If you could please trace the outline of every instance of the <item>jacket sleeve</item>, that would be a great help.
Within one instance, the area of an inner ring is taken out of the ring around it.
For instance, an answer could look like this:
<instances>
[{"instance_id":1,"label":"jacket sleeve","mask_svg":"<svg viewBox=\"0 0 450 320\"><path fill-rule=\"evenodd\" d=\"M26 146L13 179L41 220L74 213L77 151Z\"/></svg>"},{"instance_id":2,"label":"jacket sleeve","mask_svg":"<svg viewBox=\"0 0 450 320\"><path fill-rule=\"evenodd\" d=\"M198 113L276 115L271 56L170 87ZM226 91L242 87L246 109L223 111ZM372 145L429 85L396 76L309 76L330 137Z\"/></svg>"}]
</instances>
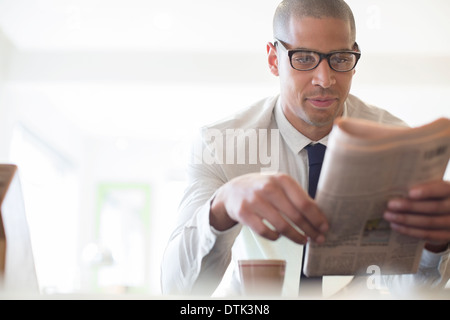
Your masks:
<instances>
[{"instance_id":1,"label":"jacket sleeve","mask_svg":"<svg viewBox=\"0 0 450 320\"><path fill-rule=\"evenodd\" d=\"M176 227L170 238L163 257L161 268L161 288L163 294L178 294L187 295L191 294L206 295L212 294L220 282L231 260L231 248L242 226L238 225L226 231L220 232L211 227L209 221L210 205L214 197L216 190L226 182L226 178L222 172L220 164L214 163L204 163L196 152L194 146L188 170L188 185L179 207L178 218Z\"/></svg>"},{"instance_id":2,"label":"jacket sleeve","mask_svg":"<svg viewBox=\"0 0 450 320\"><path fill-rule=\"evenodd\" d=\"M390 291L393 295L405 298L408 297L419 297L422 295L427 295L441 292L441 290L445 288L450 278L450 250L440 253L434 253L424 249L417 274L410 274L391 276L385 276L386 284Z\"/></svg>"}]
</instances>

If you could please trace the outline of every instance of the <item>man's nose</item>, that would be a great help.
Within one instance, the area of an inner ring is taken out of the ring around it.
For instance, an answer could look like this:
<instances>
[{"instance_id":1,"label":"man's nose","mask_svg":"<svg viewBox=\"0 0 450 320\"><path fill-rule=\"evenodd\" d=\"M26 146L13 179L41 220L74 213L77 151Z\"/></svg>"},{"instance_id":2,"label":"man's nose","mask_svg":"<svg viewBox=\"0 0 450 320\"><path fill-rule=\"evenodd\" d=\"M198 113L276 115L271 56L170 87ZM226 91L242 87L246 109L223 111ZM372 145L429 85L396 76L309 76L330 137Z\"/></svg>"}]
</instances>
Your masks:
<instances>
[{"instance_id":1,"label":"man's nose","mask_svg":"<svg viewBox=\"0 0 450 320\"><path fill-rule=\"evenodd\" d=\"M324 88L329 88L335 84L336 83L335 74L334 76L335 71L331 69L326 59L323 59L319 64L313 71L313 77L312 84L320 86Z\"/></svg>"}]
</instances>

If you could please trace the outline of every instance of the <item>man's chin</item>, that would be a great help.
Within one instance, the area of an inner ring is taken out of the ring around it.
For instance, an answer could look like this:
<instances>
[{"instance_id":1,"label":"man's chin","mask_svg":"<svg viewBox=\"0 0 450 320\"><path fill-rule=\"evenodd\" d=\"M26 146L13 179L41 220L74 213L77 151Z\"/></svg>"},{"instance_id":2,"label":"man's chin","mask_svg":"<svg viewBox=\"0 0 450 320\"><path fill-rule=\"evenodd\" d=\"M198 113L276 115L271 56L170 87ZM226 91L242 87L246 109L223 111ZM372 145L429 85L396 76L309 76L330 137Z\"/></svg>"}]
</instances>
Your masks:
<instances>
[{"instance_id":1,"label":"man's chin","mask_svg":"<svg viewBox=\"0 0 450 320\"><path fill-rule=\"evenodd\" d=\"M321 128L328 127L332 126L336 117L330 117L325 119L313 118L309 118L307 121L310 125Z\"/></svg>"},{"instance_id":2,"label":"man's chin","mask_svg":"<svg viewBox=\"0 0 450 320\"><path fill-rule=\"evenodd\" d=\"M322 128L325 127L332 126L335 120L342 115L342 111L339 111L341 109L335 110L334 109L335 113L334 114L330 114L329 109L328 112L314 112L307 115L309 121L307 121L309 124L318 127Z\"/></svg>"}]
</instances>

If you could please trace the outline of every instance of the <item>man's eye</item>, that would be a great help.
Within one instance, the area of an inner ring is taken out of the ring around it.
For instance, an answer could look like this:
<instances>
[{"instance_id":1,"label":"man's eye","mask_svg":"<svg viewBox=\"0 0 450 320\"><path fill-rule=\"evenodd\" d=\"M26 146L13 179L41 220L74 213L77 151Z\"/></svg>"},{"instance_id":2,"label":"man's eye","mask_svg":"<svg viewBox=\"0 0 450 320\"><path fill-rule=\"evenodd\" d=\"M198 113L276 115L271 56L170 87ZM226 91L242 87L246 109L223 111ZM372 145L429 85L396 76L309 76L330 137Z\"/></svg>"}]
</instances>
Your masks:
<instances>
[{"instance_id":1,"label":"man's eye","mask_svg":"<svg viewBox=\"0 0 450 320\"><path fill-rule=\"evenodd\" d=\"M346 63L350 60L347 58L334 58L333 61L335 63L341 64Z\"/></svg>"},{"instance_id":2,"label":"man's eye","mask_svg":"<svg viewBox=\"0 0 450 320\"><path fill-rule=\"evenodd\" d=\"M334 55L331 57L331 61L334 65L334 63L339 64L344 64L353 63L354 59L353 55L349 54L342 53Z\"/></svg>"},{"instance_id":3,"label":"man's eye","mask_svg":"<svg viewBox=\"0 0 450 320\"><path fill-rule=\"evenodd\" d=\"M295 63L304 64L314 64L316 61L317 59L313 56L315 55L300 53L302 54L299 54L295 55L293 61L294 59Z\"/></svg>"}]
</instances>

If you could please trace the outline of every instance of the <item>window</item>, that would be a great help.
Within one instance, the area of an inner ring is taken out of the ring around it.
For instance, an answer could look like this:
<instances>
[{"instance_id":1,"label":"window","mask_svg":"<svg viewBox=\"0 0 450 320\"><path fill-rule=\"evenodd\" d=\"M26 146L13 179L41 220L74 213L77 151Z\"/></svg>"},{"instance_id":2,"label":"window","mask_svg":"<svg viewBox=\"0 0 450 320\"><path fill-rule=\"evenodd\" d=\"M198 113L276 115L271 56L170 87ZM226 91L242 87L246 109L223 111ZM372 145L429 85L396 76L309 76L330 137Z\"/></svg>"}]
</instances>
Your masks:
<instances>
[{"instance_id":1,"label":"window","mask_svg":"<svg viewBox=\"0 0 450 320\"><path fill-rule=\"evenodd\" d=\"M11 145L11 161L18 166L22 187L36 266L36 271L41 291L50 293L55 292L72 292L78 284L79 271L77 267L78 211L78 180L76 165L41 138L23 125L18 124L14 129Z\"/></svg>"}]
</instances>

